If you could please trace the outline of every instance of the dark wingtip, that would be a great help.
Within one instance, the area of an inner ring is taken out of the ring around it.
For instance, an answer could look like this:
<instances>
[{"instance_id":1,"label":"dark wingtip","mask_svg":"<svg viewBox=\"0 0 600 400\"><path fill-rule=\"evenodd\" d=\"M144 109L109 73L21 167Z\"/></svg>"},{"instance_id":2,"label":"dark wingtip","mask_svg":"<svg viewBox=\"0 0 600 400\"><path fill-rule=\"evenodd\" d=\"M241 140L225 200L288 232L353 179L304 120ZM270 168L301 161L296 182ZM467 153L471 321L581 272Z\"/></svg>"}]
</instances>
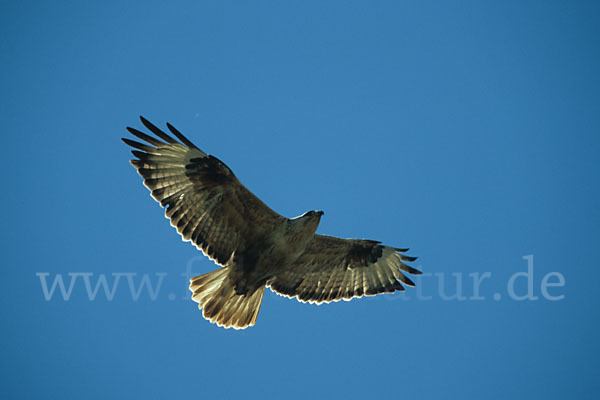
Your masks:
<instances>
[{"instance_id":1,"label":"dark wingtip","mask_svg":"<svg viewBox=\"0 0 600 400\"><path fill-rule=\"evenodd\" d=\"M145 152L151 153L156 149L145 144L126 138L122 138L122 141L126 143L128 145L134 148L141 150Z\"/></svg>"},{"instance_id":2,"label":"dark wingtip","mask_svg":"<svg viewBox=\"0 0 600 400\"><path fill-rule=\"evenodd\" d=\"M406 285L411 287L415 287L415 283L410 279L406 276L404 274L400 273L400 275L399 280Z\"/></svg>"},{"instance_id":3,"label":"dark wingtip","mask_svg":"<svg viewBox=\"0 0 600 400\"><path fill-rule=\"evenodd\" d=\"M147 155L146 153L136 150L132 150L131 153L136 157L141 160L145 158Z\"/></svg>"},{"instance_id":4,"label":"dark wingtip","mask_svg":"<svg viewBox=\"0 0 600 400\"><path fill-rule=\"evenodd\" d=\"M152 123L146 119L142 116L140 116L140 119L143 125L149 130L157 136L169 144L173 144L177 143L177 141L168 135Z\"/></svg>"},{"instance_id":5,"label":"dark wingtip","mask_svg":"<svg viewBox=\"0 0 600 400\"><path fill-rule=\"evenodd\" d=\"M139 116L141 123L149 129L151 130L156 126L144 117L141 115Z\"/></svg>"},{"instance_id":6,"label":"dark wingtip","mask_svg":"<svg viewBox=\"0 0 600 400\"><path fill-rule=\"evenodd\" d=\"M400 262L400 270L401 270L410 274L414 275L418 275L422 274L422 272L402 262Z\"/></svg>"},{"instance_id":7,"label":"dark wingtip","mask_svg":"<svg viewBox=\"0 0 600 400\"><path fill-rule=\"evenodd\" d=\"M139 116L140 120L144 126L152 131L152 128L154 128L154 124L153 124L148 120L142 116L141 115Z\"/></svg>"},{"instance_id":8,"label":"dark wingtip","mask_svg":"<svg viewBox=\"0 0 600 400\"><path fill-rule=\"evenodd\" d=\"M195 146L195 145L182 134L172 125L168 122L166 124L168 129L184 144L191 148L199 149Z\"/></svg>"},{"instance_id":9,"label":"dark wingtip","mask_svg":"<svg viewBox=\"0 0 600 400\"><path fill-rule=\"evenodd\" d=\"M404 261L412 262L416 260L417 260L418 257L413 257L405 255L400 255L400 258Z\"/></svg>"},{"instance_id":10,"label":"dark wingtip","mask_svg":"<svg viewBox=\"0 0 600 400\"><path fill-rule=\"evenodd\" d=\"M408 272L412 274L413 275L421 275L423 272L419 270L412 268L406 272Z\"/></svg>"}]
</instances>

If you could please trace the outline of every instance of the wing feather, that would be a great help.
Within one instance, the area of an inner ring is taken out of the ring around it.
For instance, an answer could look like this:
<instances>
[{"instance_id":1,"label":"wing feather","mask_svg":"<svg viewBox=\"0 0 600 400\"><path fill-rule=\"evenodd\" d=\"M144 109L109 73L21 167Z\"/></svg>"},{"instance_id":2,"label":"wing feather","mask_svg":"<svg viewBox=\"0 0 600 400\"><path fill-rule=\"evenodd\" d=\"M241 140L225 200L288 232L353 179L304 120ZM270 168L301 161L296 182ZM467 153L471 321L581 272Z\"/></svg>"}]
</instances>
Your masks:
<instances>
[{"instance_id":1,"label":"wing feather","mask_svg":"<svg viewBox=\"0 0 600 400\"><path fill-rule=\"evenodd\" d=\"M131 162L143 179L153 198L165 208L165 215L185 241L190 241L218 264L224 265L236 250L246 248L267 235L279 224L283 222L284 218L272 210L246 188L223 162L216 158L203 152L171 125L167 124L168 129L177 139L172 137L141 116L140 118L143 124L155 137L133 128L126 128L130 133L145 143L123 138L124 142L133 148L132 153L136 158Z\"/></svg>"},{"instance_id":2,"label":"wing feather","mask_svg":"<svg viewBox=\"0 0 600 400\"><path fill-rule=\"evenodd\" d=\"M421 274L418 270L403 263L402 261L413 261L417 258L407 256L401 253L409 249L400 249L384 246L375 241L354 239L343 239L316 234L306 251L289 267L275 275L267 284L276 293L289 297L295 297L300 301L320 304L343 299L348 300L352 298L404 290L403 284L410 286L415 285L402 271L412 274Z\"/></svg>"}]
</instances>

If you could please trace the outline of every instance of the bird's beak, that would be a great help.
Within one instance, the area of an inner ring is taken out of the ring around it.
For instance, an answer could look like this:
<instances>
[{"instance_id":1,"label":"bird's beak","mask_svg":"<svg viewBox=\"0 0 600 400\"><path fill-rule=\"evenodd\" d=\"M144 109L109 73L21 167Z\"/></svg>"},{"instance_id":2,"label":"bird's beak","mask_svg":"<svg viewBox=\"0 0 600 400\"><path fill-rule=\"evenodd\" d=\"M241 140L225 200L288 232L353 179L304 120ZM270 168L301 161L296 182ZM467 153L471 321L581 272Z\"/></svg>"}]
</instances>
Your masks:
<instances>
[{"instance_id":1,"label":"bird's beak","mask_svg":"<svg viewBox=\"0 0 600 400\"><path fill-rule=\"evenodd\" d=\"M322 211L317 211L318 216L320 217L324 215L324 212Z\"/></svg>"}]
</instances>

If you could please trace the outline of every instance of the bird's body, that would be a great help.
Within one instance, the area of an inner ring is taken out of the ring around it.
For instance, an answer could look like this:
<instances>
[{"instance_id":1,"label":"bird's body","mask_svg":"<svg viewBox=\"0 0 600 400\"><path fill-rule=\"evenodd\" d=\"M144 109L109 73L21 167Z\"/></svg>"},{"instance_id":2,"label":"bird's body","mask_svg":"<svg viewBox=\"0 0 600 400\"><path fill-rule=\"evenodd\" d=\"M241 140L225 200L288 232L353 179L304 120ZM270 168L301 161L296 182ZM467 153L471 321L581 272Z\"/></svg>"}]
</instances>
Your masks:
<instances>
[{"instance_id":1,"label":"bird's body","mask_svg":"<svg viewBox=\"0 0 600 400\"><path fill-rule=\"evenodd\" d=\"M228 167L215 157L203 152L168 123L168 128L181 142L174 139L143 118L142 123L162 141L132 128L127 130L149 144L123 139L126 143L137 149L131 152L139 159L131 160L155 199L166 209L165 213L184 240L191 241L222 268L191 279L190 289L193 293L192 297L203 311L203 316L221 326L242 329L256 322L265 287L269 287L277 293L306 302L321 303L404 289L401 283L411 286L415 284L400 271L416 274L421 272L403 263L416 259L402 254L407 250L383 246L377 241L354 239L343 239L315 234L323 211L310 211L296 218L286 218L273 211L243 186Z\"/></svg>"},{"instance_id":2,"label":"bird's body","mask_svg":"<svg viewBox=\"0 0 600 400\"><path fill-rule=\"evenodd\" d=\"M271 232L263 238L259 239L233 255L232 262L227 264L231 269L230 273L236 283L236 292L242 294L254 286L262 286L280 270L282 266L291 265L304 251L313 238L319 222L322 212L311 213L292 219L285 219Z\"/></svg>"}]
</instances>

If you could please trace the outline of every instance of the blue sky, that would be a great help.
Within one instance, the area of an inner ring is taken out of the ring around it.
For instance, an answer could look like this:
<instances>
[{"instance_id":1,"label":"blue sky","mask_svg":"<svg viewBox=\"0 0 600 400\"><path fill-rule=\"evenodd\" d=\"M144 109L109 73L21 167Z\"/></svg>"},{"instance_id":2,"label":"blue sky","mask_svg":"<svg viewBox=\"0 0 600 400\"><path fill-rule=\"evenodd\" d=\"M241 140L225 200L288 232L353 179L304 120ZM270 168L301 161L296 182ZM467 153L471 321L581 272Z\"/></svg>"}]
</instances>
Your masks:
<instances>
[{"instance_id":1,"label":"blue sky","mask_svg":"<svg viewBox=\"0 0 600 400\"><path fill-rule=\"evenodd\" d=\"M406 398L597 398L599 383L597 240L599 236L600 66L599 6L594 2L525 1L395 2L103 2L2 2L0 15L1 117L4 135L2 248L3 252L1 390L2 398L216 398L399 397ZM119 139L127 125L140 128L140 113L161 127L168 120L201 148L225 161L248 188L279 213L291 218L313 208L326 211L318 232L343 237L364 237L411 250L424 274L417 290L320 306L302 304L267 291L256 327L243 331L224 330L205 321L187 294L187 277L212 271L216 266L176 235L128 162L130 155ZM101 287L92 301L85 287L86 278L92 289L103 276L114 291L110 300ZM44 294L58 277L74 287L66 300L59 290ZM534 300L517 300L531 285ZM145 287L133 299L145 276L156 292ZM464 300L445 298L456 293L459 280ZM483 279L476 294L472 278Z\"/></svg>"}]
</instances>

